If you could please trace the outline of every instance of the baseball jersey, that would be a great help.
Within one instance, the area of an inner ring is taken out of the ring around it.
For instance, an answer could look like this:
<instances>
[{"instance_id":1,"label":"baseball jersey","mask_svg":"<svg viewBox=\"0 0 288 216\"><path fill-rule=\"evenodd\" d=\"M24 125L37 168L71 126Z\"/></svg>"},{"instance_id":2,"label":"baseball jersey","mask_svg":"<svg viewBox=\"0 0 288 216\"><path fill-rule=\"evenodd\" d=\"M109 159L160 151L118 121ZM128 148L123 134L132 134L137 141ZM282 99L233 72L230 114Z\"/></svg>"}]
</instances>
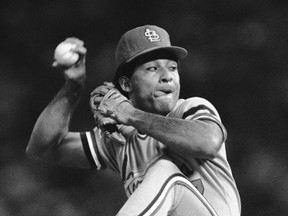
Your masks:
<instances>
[{"instance_id":1,"label":"baseball jersey","mask_svg":"<svg viewBox=\"0 0 288 216\"><path fill-rule=\"evenodd\" d=\"M184 158L169 150L165 145L154 138L141 133L131 126L117 125L117 130L112 133L106 133L96 127L91 131L81 133L81 140L87 157L91 164L91 168L96 169L110 169L120 174L123 180L125 192L128 197L134 192L144 179L148 169L158 160L164 157L169 159L174 162L181 171L189 180L210 203L219 215L240 215L241 207L239 194L226 155L225 142L227 135L226 130L221 122L220 116L214 106L205 99L196 97L185 99L179 99L175 107L168 115L170 117L184 119L192 121L212 121L219 125L223 133L223 144L217 155L214 159L210 160L192 157L188 158Z\"/></svg>"}]
</instances>

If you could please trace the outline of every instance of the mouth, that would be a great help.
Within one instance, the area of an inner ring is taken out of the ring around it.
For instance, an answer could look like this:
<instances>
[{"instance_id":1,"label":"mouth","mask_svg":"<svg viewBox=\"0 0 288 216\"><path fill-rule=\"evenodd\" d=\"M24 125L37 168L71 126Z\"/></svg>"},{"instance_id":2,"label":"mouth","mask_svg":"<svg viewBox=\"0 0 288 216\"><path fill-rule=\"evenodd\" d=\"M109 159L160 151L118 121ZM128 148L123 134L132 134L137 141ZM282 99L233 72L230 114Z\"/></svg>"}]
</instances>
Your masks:
<instances>
[{"instance_id":1,"label":"mouth","mask_svg":"<svg viewBox=\"0 0 288 216\"><path fill-rule=\"evenodd\" d=\"M154 96L156 97L160 97L170 95L173 91L170 89L163 89L155 91Z\"/></svg>"}]
</instances>

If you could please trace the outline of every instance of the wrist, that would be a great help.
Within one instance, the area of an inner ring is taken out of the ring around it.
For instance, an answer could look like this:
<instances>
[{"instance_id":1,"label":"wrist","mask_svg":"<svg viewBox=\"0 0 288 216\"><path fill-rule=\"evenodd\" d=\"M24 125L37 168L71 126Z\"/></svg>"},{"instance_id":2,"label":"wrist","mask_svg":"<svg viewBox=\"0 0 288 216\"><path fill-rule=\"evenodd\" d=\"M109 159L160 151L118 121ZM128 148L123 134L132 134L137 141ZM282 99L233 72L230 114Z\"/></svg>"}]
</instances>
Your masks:
<instances>
[{"instance_id":1,"label":"wrist","mask_svg":"<svg viewBox=\"0 0 288 216\"><path fill-rule=\"evenodd\" d=\"M84 83L86 82L81 82L73 80L66 80L64 87L63 86L63 91L64 93L67 97L69 99L72 101L79 100L84 89L85 84Z\"/></svg>"},{"instance_id":2,"label":"wrist","mask_svg":"<svg viewBox=\"0 0 288 216\"><path fill-rule=\"evenodd\" d=\"M132 106L131 107L133 108L129 109L128 110L127 112L129 115L128 121L129 125L134 126L134 127L140 123L141 124L143 118L145 114L145 112Z\"/></svg>"},{"instance_id":3,"label":"wrist","mask_svg":"<svg viewBox=\"0 0 288 216\"><path fill-rule=\"evenodd\" d=\"M133 105L129 102L128 101L121 103L118 107L116 113L116 118L119 123L126 125L132 125L131 123L133 122L134 114L135 113L137 109L133 107Z\"/></svg>"},{"instance_id":4,"label":"wrist","mask_svg":"<svg viewBox=\"0 0 288 216\"><path fill-rule=\"evenodd\" d=\"M73 86L78 88L78 86L79 85L83 87L85 87L84 86L86 79L86 70L85 65L81 65L83 64L79 65L81 66L75 65L69 68L65 69L64 68L64 73L65 79L67 82L71 82ZM76 84L78 83L79 84L77 86Z\"/></svg>"}]
</instances>

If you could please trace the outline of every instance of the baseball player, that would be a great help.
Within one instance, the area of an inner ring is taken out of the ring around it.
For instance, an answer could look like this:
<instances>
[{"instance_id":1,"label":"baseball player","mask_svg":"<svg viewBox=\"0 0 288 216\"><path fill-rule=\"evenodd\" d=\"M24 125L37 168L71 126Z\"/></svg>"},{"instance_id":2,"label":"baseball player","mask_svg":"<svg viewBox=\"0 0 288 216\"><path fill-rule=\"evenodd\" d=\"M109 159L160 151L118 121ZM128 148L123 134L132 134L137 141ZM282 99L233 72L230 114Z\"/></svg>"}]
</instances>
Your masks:
<instances>
[{"instance_id":1,"label":"baseball player","mask_svg":"<svg viewBox=\"0 0 288 216\"><path fill-rule=\"evenodd\" d=\"M34 127L27 149L27 154L32 157L60 165L84 168L90 168L94 170L111 169L121 176L128 199L117 215L125 216L130 215L197 215L239 216L241 211L240 197L226 156L225 143L227 134L217 111L213 105L203 98L195 97L184 99L179 98L180 90L179 61L187 55L187 51L183 48L171 45L168 33L162 28L152 25L145 25L133 29L125 33L119 41L116 50L116 64L117 68L114 83L106 82L91 93L90 105L96 124L95 128L90 131L82 132L69 132L69 122L81 96L86 76L85 69L85 61L86 49L82 41L73 37L67 40L77 45L72 50L79 55L79 60L71 66L63 67L66 81L61 90L41 114ZM62 66L57 59L55 65Z\"/></svg>"}]
</instances>

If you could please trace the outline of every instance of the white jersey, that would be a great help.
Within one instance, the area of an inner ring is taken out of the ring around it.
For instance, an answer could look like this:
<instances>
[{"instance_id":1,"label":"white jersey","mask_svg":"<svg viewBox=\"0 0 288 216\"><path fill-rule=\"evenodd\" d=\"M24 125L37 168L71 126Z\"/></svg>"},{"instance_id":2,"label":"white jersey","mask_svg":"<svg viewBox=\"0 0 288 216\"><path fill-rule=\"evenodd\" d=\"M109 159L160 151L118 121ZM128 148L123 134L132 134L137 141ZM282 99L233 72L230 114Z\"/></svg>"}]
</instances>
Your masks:
<instances>
[{"instance_id":1,"label":"white jersey","mask_svg":"<svg viewBox=\"0 0 288 216\"><path fill-rule=\"evenodd\" d=\"M198 120L212 121L218 124L222 131L224 136L223 144L218 154L214 159L210 160L193 157L186 159L169 150L164 144L151 137L141 133L134 128L122 125L117 125L118 130L110 134L105 133L98 128L96 128L92 131L80 134L87 157L91 163L92 168L99 169L103 169L108 168L120 174L124 184L125 191L128 197L131 195L143 180L148 169L159 159L165 157L174 162L182 172L210 203L219 215L240 215L241 207L239 194L228 162L226 156L225 142L227 135L226 131L221 122L220 116L212 104L203 98L195 97L187 99L179 99L174 109L167 116L174 118L179 118L193 121Z\"/></svg>"}]
</instances>

